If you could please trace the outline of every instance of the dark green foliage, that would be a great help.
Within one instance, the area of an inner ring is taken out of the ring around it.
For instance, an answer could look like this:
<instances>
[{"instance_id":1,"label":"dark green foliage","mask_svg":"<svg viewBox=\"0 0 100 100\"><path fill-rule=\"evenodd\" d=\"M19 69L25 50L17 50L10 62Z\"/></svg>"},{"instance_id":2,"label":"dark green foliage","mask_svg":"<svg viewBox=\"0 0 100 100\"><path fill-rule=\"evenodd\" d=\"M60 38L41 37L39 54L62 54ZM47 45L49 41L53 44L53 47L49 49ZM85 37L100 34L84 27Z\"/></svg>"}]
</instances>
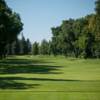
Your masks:
<instances>
[{"instance_id":1,"label":"dark green foliage","mask_svg":"<svg viewBox=\"0 0 100 100\"><path fill-rule=\"evenodd\" d=\"M45 40L44 39L41 43L39 50L39 53L43 55L49 55L50 53L50 46L49 42L48 42Z\"/></svg>"},{"instance_id":2,"label":"dark green foliage","mask_svg":"<svg viewBox=\"0 0 100 100\"><path fill-rule=\"evenodd\" d=\"M15 46L14 50L16 55L19 55L20 53L20 40L18 39L16 39L15 43L14 47Z\"/></svg>"},{"instance_id":3,"label":"dark green foliage","mask_svg":"<svg viewBox=\"0 0 100 100\"><path fill-rule=\"evenodd\" d=\"M61 55L77 57L91 58L95 57L96 58L100 58L100 0L97 0L95 4L96 4L95 10L96 12L95 14L91 14L86 16L86 17L75 19L71 19L62 21L62 24L56 27L51 28L52 32L52 38L49 42L45 40L42 41L40 45L36 42L34 43L32 48L31 49L31 44L28 38L27 41L23 35L22 34L22 39L17 39L17 35L19 34L22 29L23 24L22 23L19 15L11 10L6 4L7 3L3 0L0 0L0 56L1 58L6 56L6 52L11 55L14 54L22 54L20 55L30 54L32 49L32 53L35 55L41 54L44 55L51 55L49 54L57 55Z\"/></svg>"},{"instance_id":4,"label":"dark green foliage","mask_svg":"<svg viewBox=\"0 0 100 100\"><path fill-rule=\"evenodd\" d=\"M27 54L31 54L32 49L32 45L29 39L26 40L27 48L26 46L27 52Z\"/></svg>"},{"instance_id":5,"label":"dark green foliage","mask_svg":"<svg viewBox=\"0 0 100 100\"><path fill-rule=\"evenodd\" d=\"M0 0L0 53L1 59L4 55L5 57L6 51L5 50L7 45L12 43L14 40L15 42L15 40L17 36L20 32L22 29L23 24L22 24L19 14L18 14L14 12L9 8L4 0Z\"/></svg>"},{"instance_id":6,"label":"dark green foliage","mask_svg":"<svg viewBox=\"0 0 100 100\"><path fill-rule=\"evenodd\" d=\"M26 55L31 53L31 43L29 39L26 40L22 34L22 39L17 39L12 43L7 45L6 50L7 50L7 54L10 55Z\"/></svg>"},{"instance_id":7,"label":"dark green foliage","mask_svg":"<svg viewBox=\"0 0 100 100\"><path fill-rule=\"evenodd\" d=\"M96 3L96 14L92 14L88 15L85 17L74 20L75 19L64 20L60 26L58 27L53 27L52 30L52 34L51 49L54 55L58 55L73 56L77 57L92 58L94 57L99 58L100 56L100 0L97 0Z\"/></svg>"},{"instance_id":8,"label":"dark green foliage","mask_svg":"<svg viewBox=\"0 0 100 100\"><path fill-rule=\"evenodd\" d=\"M56 55L59 54L60 54L61 50L60 51L61 42L61 40L60 42L58 38L61 37L59 35L61 31L61 27L53 27L52 30L53 37L52 38L51 46L52 54Z\"/></svg>"},{"instance_id":9,"label":"dark green foliage","mask_svg":"<svg viewBox=\"0 0 100 100\"><path fill-rule=\"evenodd\" d=\"M22 33L22 39L20 41L20 50L21 48L20 54L22 55L27 54L27 43L24 36L23 35Z\"/></svg>"},{"instance_id":10,"label":"dark green foliage","mask_svg":"<svg viewBox=\"0 0 100 100\"><path fill-rule=\"evenodd\" d=\"M97 14L100 15L100 0L97 0L96 3L96 8L95 9Z\"/></svg>"},{"instance_id":11,"label":"dark green foliage","mask_svg":"<svg viewBox=\"0 0 100 100\"><path fill-rule=\"evenodd\" d=\"M39 53L39 44L36 42L35 41L32 47L32 54L34 55L38 55Z\"/></svg>"}]
</instances>

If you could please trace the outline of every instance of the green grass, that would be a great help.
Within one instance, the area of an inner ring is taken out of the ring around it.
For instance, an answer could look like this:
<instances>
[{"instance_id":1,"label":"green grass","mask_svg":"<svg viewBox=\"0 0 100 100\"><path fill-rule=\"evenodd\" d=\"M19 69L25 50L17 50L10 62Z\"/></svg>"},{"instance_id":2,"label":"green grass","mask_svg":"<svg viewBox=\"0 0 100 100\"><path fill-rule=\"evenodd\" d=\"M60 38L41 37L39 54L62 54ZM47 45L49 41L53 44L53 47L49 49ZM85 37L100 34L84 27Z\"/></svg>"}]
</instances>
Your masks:
<instances>
[{"instance_id":1,"label":"green grass","mask_svg":"<svg viewBox=\"0 0 100 100\"><path fill-rule=\"evenodd\" d=\"M66 58L62 56L56 56L58 57L50 56L16 56L12 57L9 57L5 60L0 61L0 100L100 100L100 60L98 59L89 59L85 60L85 59Z\"/></svg>"}]
</instances>

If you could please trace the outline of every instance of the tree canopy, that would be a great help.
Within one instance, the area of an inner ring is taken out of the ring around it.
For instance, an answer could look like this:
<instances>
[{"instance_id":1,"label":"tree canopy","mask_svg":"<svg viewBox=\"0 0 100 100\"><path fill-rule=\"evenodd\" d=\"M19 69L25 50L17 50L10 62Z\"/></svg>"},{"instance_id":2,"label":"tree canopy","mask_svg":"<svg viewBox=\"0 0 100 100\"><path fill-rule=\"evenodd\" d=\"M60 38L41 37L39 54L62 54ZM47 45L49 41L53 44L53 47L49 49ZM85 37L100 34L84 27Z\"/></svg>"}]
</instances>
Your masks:
<instances>
[{"instance_id":1,"label":"tree canopy","mask_svg":"<svg viewBox=\"0 0 100 100\"><path fill-rule=\"evenodd\" d=\"M100 57L100 0L97 0L96 2L96 6L95 11L96 9L96 14L91 14L81 18L75 19L70 19L62 21L62 24L56 27L53 27L51 28L52 32L52 40L51 42L52 46L51 44L52 51L54 55L60 55L58 54L67 56L84 57L86 58L91 57L89 58L94 57Z\"/></svg>"}]
</instances>

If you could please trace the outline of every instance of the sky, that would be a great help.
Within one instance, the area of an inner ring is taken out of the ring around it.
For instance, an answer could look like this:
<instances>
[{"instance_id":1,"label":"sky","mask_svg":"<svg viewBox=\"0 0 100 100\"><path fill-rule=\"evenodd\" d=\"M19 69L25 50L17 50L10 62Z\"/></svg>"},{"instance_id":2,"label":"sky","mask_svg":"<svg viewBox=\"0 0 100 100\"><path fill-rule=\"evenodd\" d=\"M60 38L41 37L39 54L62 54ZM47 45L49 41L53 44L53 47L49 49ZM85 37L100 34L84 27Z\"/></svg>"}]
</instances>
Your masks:
<instances>
[{"instance_id":1,"label":"sky","mask_svg":"<svg viewBox=\"0 0 100 100\"><path fill-rule=\"evenodd\" d=\"M95 0L5 0L10 8L12 8L12 10L20 14L20 16L24 25L23 27L23 31L22 31L25 37L30 39L31 42L38 41L36 42L41 42L43 39L50 40L52 36L51 27L55 27L60 25L62 21L70 18L79 18L87 15L88 14L94 13L95 4Z\"/></svg>"}]
</instances>

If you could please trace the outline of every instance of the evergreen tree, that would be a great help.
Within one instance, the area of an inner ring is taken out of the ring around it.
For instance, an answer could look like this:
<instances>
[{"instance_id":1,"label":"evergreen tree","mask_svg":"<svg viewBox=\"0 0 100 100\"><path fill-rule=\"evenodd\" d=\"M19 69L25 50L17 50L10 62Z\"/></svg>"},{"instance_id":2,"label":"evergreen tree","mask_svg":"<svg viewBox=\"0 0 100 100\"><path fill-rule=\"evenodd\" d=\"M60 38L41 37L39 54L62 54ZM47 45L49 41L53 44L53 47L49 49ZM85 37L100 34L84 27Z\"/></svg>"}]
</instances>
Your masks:
<instances>
[{"instance_id":1,"label":"evergreen tree","mask_svg":"<svg viewBox=\"0 0 100 100\"><path fill-rule=\"evenodd\" d=\"M27 48L27 54L30 54L32 50L32 46L30 40L28 38L26 41L27 46L26 50Z\"/></svg>"},{"instance_id":2,"label":"evergreen tree","mask_svg":"<svg viewBox=\"0 0 100 100\"><path fill-rule=\"evenodd\" d=\"M32 54L34 55L38 55L39 53L39 44L36 42L34 42L32 48Z\"/></svg>"}]
</instances>

